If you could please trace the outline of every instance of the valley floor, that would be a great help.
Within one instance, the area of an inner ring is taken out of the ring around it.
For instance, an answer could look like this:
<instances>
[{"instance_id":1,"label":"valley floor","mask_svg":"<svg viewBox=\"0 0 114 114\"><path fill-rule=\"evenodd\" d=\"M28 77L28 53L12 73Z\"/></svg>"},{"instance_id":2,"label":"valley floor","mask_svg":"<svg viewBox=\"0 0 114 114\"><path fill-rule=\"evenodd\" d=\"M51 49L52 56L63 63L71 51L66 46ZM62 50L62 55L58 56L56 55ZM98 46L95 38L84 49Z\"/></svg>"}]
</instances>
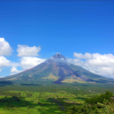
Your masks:
<instances>
[{"instance_id":1,"label":"valley floor","mask_svg":"<svg viewBox=\"0 0 114 114\"><path fill-rule=\"evenodd\" d=\"M70 106L76 105L77 106L82 106L85 100L86 99L90 97L106 91L108 89L111 91L113 91L113 87L108 85L107 88L103 86L97 86L83 85L84 86L78 85L56 85L52 84L54 85L36 86L34 87L33 85L28 87L29 86L12 86L8 85L6 86L0 87L0 114L66 114L65 110Z\"/></svg>"}]
</instances>

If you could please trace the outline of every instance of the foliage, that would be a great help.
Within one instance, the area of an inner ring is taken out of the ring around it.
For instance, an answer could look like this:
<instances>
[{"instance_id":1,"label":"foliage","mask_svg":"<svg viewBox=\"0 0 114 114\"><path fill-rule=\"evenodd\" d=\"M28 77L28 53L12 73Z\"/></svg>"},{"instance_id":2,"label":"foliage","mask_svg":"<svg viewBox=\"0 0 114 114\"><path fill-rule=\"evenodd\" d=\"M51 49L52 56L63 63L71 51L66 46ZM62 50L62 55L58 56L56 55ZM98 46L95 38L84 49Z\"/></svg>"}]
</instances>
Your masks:
<instances>
[{"instance_id":1,"label":"foliage","mask_svg":"<svg viewBox=\"0 0 114 114\"><path fill-rule=\"evenodd\" d=\"M106 91L105 94L101 94L90 98L86 99L84 104L81 106L77 106L73 105L75 106L70 106L70 107L66 109L66 114L113 114L114 112L111 107L113 107L114 103L113 102L112 104L110 99L112 96L113 95L112 92ZM106 105L108 103L111 105Z\"/></svg>"},{"instance_id":2,"label":"foliage","mask_svg":"<svg viewBox=\"0 0 114 114\"><path fill-rule=\"evenodd\" d=\"M114 92L114 84L110 84L109 86L106 84L102 85L96 84L81 84L77 83L71 84L61 84L61 85L50 83L37 81L33 84L32 82L28 83L24 82L20 85L18 84L9 85L9 84L5 86L5 85L0 86L0 114L25 114L71 114L114 114L114 103L113 103L106 99L104 99L102 103L100 102L98 102L95 104L84 103L86 99L96 95L97 96L101 96L97 94L103 93L107 90ZM66 113L63 109L62 111L63 107L66 109ZM80 87L80 91L79 89Z\"/></svg>"},{"instance_id":3,"label":"foliage","mask_svg":"<svg viewBox=\"0 0 114 114\"><path fill-rule=\"evenodd\" d=\"M85 104L81 106L71 106L65 110L66 112L66 114L114 114L114 111L109 108L110 107L104 106L102 108L100 107L97 106L99 105L94 104L95 105ZM101 104L100 105L104 105L102 104Z\"/></svg>"},{"instance_id":4,"label":"foliage","mask_svg":"<svg viewBox=\"0 0 114 114\"><path fill-rule=\"evenodd\" d=\"M105 94L101 94L87 99L86 98L85 102L91 104L96 104L98 102L102 103L105 102L110 101L110 99L113 95L112 92L106 91Z\"/></svg>"}]
</instances>

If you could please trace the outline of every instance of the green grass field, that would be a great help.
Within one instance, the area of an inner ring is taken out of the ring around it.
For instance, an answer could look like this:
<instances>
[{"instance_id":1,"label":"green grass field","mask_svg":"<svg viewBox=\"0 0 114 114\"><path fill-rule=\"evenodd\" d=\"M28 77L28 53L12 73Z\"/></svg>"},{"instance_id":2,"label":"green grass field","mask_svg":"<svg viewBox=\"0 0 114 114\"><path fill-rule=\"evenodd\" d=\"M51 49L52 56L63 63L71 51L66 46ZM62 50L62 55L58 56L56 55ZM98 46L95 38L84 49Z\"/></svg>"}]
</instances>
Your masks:
<instances>
[{"instance_id":1,"label":"green grass field","mask_svg":"<svg viewBox=\"0 0 114 114\"><path fill-rule=\"evenodd\" d=\"M28 84L22 85L9 85L1 86L0 89L0 114L65 114L65 109L69 107L70 106L76 105L79 106L83 105L85 99L95 95L97 95L101 93L104 93L106 90L114 92L113 86L109 84L107 85L97 85L97 86L93 84L93 85L88 84L84 85L80 84L82 85L75 83L77 84L65 84L61 85L51 84L40 84L32 85Z\"/></svg>"}]
</instances>

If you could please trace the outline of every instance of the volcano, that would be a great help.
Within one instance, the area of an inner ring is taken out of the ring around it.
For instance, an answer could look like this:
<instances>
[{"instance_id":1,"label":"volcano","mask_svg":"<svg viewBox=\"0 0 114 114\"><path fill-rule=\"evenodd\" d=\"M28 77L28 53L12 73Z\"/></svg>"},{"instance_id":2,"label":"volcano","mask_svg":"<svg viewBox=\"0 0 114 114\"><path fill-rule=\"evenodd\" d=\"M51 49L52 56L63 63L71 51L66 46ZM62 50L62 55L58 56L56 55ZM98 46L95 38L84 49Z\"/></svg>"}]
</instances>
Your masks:
<instances>
[{"instance_id":1,"label":"volcano","mask_svg":"<svg viewBox=\"0 0 114 114\"><path fill-rule=\"evenodd\" d=\"M102 76L98 75L86 70L83 68L79 66L68 63L66 58L62 55L59 52L52 57L49 58L49 59L42 63L32 68L17 74L5 77L0 80L4 81L2 80L8 81L24 83L27 82L35 83L40 82L49 82L57 84L70 83L99 83L114 82L110 79L106 78Z\"/></svg>"}]
</instances>

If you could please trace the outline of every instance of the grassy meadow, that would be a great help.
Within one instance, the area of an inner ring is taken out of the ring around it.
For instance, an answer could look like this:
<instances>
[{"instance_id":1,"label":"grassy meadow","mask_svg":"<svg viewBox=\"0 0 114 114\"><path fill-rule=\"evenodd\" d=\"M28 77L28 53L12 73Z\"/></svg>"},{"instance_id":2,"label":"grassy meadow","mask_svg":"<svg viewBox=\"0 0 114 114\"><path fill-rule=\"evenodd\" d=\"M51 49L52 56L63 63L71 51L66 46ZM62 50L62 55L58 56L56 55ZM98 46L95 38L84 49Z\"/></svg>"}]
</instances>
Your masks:
<instances>
[{"instance_id":1,"label":"grassy meadow","mask_svg":"<svg viewBox=\"0 0 114 114\"><path fill-rule=\"evenodd\" d=\"M114 93L114 89L113 88L114 84L97 84L99 85L91 84L80 84L76 83L72 84L64 84L60 85L47 83L31 84L26 84L22 83L24 84L8 84L10 85L5 84L1 84L0 87L0 114L66 114L66 112L65 110L70 106L82 106L87 98L97 95L98 95L101 93L103 93L108 90Z\"/></svg>"}]
</instances>

